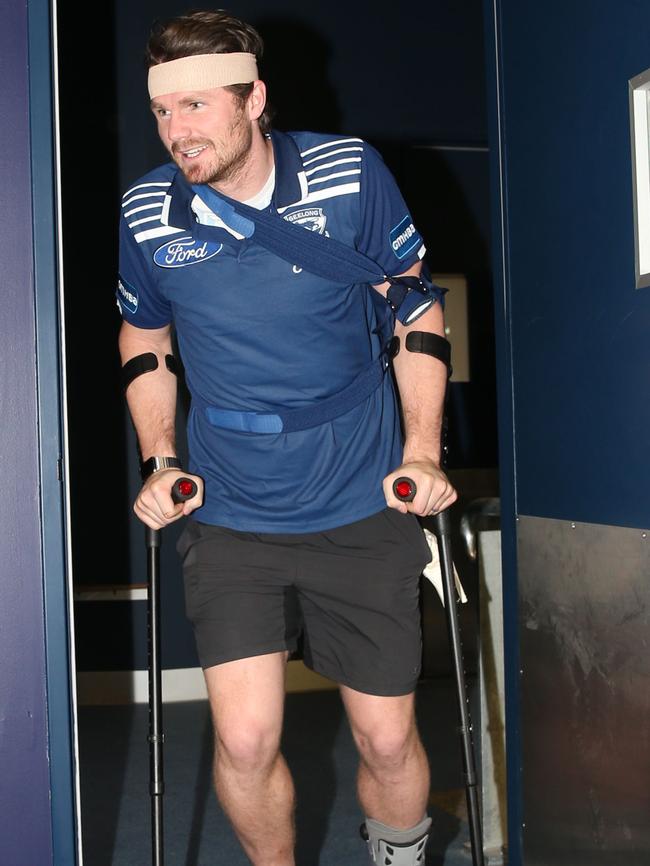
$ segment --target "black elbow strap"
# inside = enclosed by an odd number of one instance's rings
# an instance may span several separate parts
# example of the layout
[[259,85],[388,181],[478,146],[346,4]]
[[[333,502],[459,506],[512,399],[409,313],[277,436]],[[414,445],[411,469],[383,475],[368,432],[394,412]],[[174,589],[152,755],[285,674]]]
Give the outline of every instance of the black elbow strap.
[[122,366],[122,383],[125,391],[134,379],[143,374],[155,370],[159,367],[157,357],[154,353],[150,352],[133,357]]
[[175,356],[171,354],[165,354],[165,363],[168,370],[170,372],[177,377],[179,376],[180,372],[180,366]]
[[412,331],[407,334],[405,344],[406,349],[411,352],[427,354],[441,361],[451,373],[451,345],[447,339],[437,334],[428,332],[416,331]]
[[[155,353],[149,352],[133,357],[122,366],[122,383],[125,391],[134,379],[145,373],[155,371],[158,367],[158,360]],[[175,357],[168,353],[165,357],[166,367],[172,374],[178,376],[179,370],[179,366]]]

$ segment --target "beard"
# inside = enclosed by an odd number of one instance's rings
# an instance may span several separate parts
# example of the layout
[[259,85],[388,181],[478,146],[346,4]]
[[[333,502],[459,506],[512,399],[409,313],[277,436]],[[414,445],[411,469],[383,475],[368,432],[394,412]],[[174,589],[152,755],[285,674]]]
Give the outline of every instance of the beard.
[[[252,144],[252,125],[246,120],[243,109],[234,117],[226,134],[218,141],[208,139],[174,143],[172,150],[172,156],[189,182],[193,184],[215,184],[233,181],[246,165]],[[188,162],[182,155],[180,151],[202,146],[206,148],[199,157],[195,165]]]

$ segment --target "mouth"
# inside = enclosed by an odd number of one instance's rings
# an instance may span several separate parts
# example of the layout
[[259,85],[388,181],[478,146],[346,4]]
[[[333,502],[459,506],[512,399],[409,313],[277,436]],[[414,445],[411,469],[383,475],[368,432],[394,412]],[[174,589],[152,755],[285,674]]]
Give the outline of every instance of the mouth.
[[207,149],[208,145],[200,145],[192,148],[182,149],[177,149],[176,152],[179,155],[184,159],[189,160],[193,160],[197,158],[205,149]]

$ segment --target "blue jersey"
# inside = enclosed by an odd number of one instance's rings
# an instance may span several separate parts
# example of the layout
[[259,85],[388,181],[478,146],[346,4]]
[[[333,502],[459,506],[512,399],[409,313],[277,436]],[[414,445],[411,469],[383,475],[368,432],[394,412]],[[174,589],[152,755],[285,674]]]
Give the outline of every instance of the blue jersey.
[[[324,530],[362,519],[386,507],[381,480],[401,463],[401,432],[390,375],[363,401],[339,417],[310,428],[284,433],[253,433],[213,426],[208,409],[265,413],[309,407],[344,390],[381,352],[371,286],[336,284],[287,263],[210,212],[174,164],[167,164],[142,177],[124,196],[120,232],[120,274],[117,297],[124,320],[139,328],[159,328],[173,322],[193,402],[188,421],[189,470],[205,480],[205,502],[194,514],[198,520],[243,531],[299,533]],[[368,255],[389,275],[402,274],[422,257],[425,250],[400,192],[378,153],[363,140],[302,132],[287,134],[272,132],[276,181],[271,208],[289,222],[334,238]]]

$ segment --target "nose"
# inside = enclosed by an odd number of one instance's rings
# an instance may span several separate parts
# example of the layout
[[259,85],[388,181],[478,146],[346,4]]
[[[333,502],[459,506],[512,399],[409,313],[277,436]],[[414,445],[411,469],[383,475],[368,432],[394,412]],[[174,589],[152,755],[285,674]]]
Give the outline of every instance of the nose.
[[191,133],[191,128],[186,118],[180,113],[172,112],[169,118],[167,126],[167,133],[171,142],[177,142],[190,137]]

